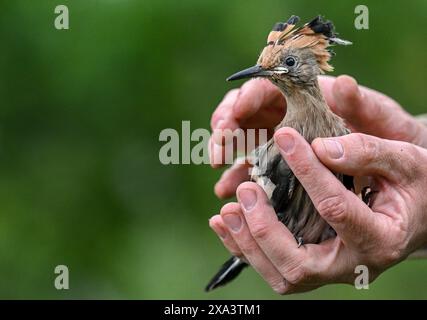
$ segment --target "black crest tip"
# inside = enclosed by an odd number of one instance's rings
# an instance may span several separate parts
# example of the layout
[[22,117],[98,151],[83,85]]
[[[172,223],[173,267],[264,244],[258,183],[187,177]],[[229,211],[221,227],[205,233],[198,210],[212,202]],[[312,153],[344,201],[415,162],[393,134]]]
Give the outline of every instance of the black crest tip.
[[300,18],[298,17],[299,16],[293,15],[288,19],[287,24],[294,25],[296,25],[300,20]]
[[287,24],[282,22],[277,22],[279,23],[276,23],[273,27],[272,31],[280,31],[280,32],[284,30],[286,28]]
[[319,15],[316,17],[311,21],[307,24],[309,28],[313,30],[315,33],[319,33],[324,35],[329,38],[335,37],[334,30],[334,26],[332,22],[330,21],[323,21],[322,17]]

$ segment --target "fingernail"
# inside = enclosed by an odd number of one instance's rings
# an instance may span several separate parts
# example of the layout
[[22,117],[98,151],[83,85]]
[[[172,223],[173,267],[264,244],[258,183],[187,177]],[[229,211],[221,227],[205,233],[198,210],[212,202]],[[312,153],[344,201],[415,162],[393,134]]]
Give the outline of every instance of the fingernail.
[[227,234],[225,230],[221,227],[216,227],[216,229],[215,230],[218,235],[221,239],[225,239]]
[[342,157],[343,155],[343,148],[341,144],[337,141],[333,139],[322,139],[322,142],[330,158],[334,159],[338,159]]
[[246,211],[250,211],[256,204],[257,200],[257,195],[255,191],[250,189],[243,189],[238,192],[238,198],[241,203]]
[[278,136],[276,140],[278,144],[280,149],[284,151],[285,153],[289,154],[293,151],[294,147],[294,137],[288,134],[283,134],[279,136]]
[[225,224],[234,232],[238,232],[240,229],[242,225],[242,221],[239,214],[231,214],[231,213],[223,216],[222,218]]

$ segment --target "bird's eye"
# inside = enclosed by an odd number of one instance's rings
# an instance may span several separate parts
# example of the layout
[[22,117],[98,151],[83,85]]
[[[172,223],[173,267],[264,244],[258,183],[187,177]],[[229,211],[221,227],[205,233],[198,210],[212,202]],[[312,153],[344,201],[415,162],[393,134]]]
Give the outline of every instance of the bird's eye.
[[285,63],[286,65],[291,67],[295,65],[296,63],[296,62],[295,58],[291,57],[287,57],[285,61]]

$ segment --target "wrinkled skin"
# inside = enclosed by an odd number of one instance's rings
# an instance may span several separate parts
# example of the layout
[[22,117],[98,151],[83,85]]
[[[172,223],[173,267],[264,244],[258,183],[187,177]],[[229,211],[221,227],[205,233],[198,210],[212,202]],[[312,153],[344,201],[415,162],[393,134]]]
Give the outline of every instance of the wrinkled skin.
[[[275,133],[274,137],[282,155],[309,194],[320,214],[337,231],[337,237],[317,245],[308,244],[298,248],[294,237],[284,225],[279,222],[262,189],[254,183],[248,181],[248,167],[244,165],[235,165],[225,171],[215,187],[215,192],[219,198],[227,198],[237,194],[238,202],[225,204],[219,215],[210,218],[210,225],[232,255],[241,257],[248,261],[276,292],[283,294],[311,290],[329,283],[354,283],[356,265],[367,265],[371,281],[383,271],[406,258],[410,253],[427,244],[427,201],[423,193],[427,186],[427,129],[400,107],[396,102],[380,93],[357,85],[354,79],[347,76],[336,77],[320,77],[319,82],[326,100],[333,111],[345,119],[354,133],[340,138],[317,139],[310,145],[292,128],[282,128]],[[247,82],[241,88],[230,91],[213,114],[211,124],[213,129],[260,128],[272,129],[282,118],[286,111],[286,101],[278,90],[266,80],[255,79]],[[343,186],[329,170],[355,176],[370,176],[373,190],[379,191],[373,195],[371,209]],[[213,135],[211,141],[211,155],[222,152],[222,141]]]

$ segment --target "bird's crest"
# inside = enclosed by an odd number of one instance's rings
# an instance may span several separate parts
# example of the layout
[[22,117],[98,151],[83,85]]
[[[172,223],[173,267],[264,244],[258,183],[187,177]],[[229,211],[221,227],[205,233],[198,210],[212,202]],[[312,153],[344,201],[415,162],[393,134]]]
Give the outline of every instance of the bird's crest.
[[332,71],[333,67],[328,63],[333,53],[327,48],[333,44],[348,45],[352,44],[351,42],[337,38],[334,29],[332,22],[328,21],[323,21],[322,17],[318,16],[301,27],[294,28],[299,21],[299,17],[292,15],[286,23],[276,23],[268,36],[267,45],[261,55],[258,63],[264,66],[272,65],[278,60],[277,53],[283,49],[290,48],[300,49],[309,48],[315,56],[319,67],[322,73]]

